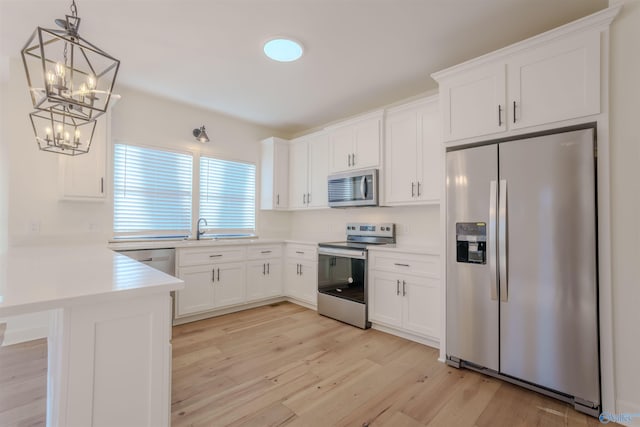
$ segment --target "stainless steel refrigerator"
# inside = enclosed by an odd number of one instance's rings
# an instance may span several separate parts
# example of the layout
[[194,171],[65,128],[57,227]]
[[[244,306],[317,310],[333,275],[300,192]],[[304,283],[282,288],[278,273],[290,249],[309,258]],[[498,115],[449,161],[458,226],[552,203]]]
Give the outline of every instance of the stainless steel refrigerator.
[[578,410],[597,416],[600,410],[598,317],[595,129],[590,128],[447,151],[447,223],[446,344],[447,362],[451,365],[479,370],[572,403]]

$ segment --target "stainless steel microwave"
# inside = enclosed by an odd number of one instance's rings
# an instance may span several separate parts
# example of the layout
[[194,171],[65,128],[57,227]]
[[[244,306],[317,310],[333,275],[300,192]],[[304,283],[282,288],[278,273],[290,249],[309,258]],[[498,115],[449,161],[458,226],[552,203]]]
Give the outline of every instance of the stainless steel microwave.
[[369,169],[367,170],[352,171],[334,174],[328,176],[328,203],[329,207],[376,206],[378,205],[378,169]]

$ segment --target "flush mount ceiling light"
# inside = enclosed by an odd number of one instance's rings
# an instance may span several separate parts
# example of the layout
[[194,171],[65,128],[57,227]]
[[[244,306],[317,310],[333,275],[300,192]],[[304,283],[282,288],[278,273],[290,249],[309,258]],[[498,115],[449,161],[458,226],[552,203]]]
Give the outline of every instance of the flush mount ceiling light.
[[[72,0],[71,14],[62,19],[54,20],[61,29],[48,29],[37,27],[25,45],[21,52],[33,106],[38,110],[57,114],[67,120],[72,117],[81,121],[92,121],[107,111],[120,62],[79,35],[80,19],[77,15],[77,4]],[[48,151],[69,154],[67,144],[55,144]],[[80,154],[85,151],[73,150],[73,154]],[[38,139],[39,147],[43,147]]]
[[206,143],[210,141],[210,140],[205,130],[205,126],[204,125],[199,128],[194,129],[193,132],[194,137],[200,142],[202,143]]
[[291,39],[285,38],[275,38],[268,41],[264,44],[264,52],[267,57],[276,61],[283,62],[290,62],[298,60],[303,55],[303,49],[301,44]]

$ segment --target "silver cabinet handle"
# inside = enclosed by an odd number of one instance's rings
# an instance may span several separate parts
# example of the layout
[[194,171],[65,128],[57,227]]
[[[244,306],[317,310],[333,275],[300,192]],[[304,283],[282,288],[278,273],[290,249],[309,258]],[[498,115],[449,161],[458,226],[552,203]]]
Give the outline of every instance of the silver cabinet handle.
[[307,193],[307,204],[310,204],[311,200],[311,198],[310,193]]
[[277,195],[277,199],[276,204],[277,205],[279,206],[280,202],[280,198],[278,193]]
[[303,205],[307,203],[306,200],[306,194],[303,194]]
[[420,197],[421,193],[420,182],[417,182],[417,196]]
[[296,251],[297,254],[302,254],[302,255],[306,252],[302,251]]
[[213,254],[215,255],[211,255],[208,257],[213,258],[221,257],[224,255],[220,254]]
[[218,268],[217,271],[217,281],[220,281],[220,268]]
[[300,273],[300,264],[296,264],[297,269],[296,274],[299,275]]
[[270,263],[267,263],[267,273],[269,276],[270,272]]
[[153,260],[153,258],[145,258],[147,259],[142,259],[136,260],[139,262],[152,262]]
[[499,218],[498,221],[498,249],[499,257],[498,261],[499,269],[500,295],[500,300],[505,302],[508,301],[508,292],[507,245],[507,180],[500,180],[499,192],[498,211]]
[[303,266],[304,265],[300,264],[300,275],[303,275]]
[[267,274],[266,273],[266,264],[263,263],[263,275]]
[[513,101],[513,122],[515,125],[516,121],[516,101]]
[[355,166],[356,164],[356,157],[355,153],[352,153],[352,166]]
[[496,254],[496,210],[497,184],[495,180],[491,181],[490,182],[489,213],[488,236],[488,260],[490,275],[491,299],[496,301],[498,298],[498,290]]
[[266,251],[261,251],[262,254],[268,254],[273,252],[270,250],[264,250]]
[[396,293],[397,297],[400,293],[399,287],[400,283],[400,280],[397,280],[397,284]]
[[398,263],[394,263],[394,265],[402,267],[407,267],[407,268],[411,266],[408,264]]
[[406,296],[406,283],[404,279],[402,282],[403,296]]
[[500,104],[498,106],[498,119],[499,127],[503,126],[502,125],[502,108]]
[[100,180],[100,193],[103,194],[104,194],[104,177],[101,177]]
[[415,197],[415,184],[413,181],[411,184],[411,190],[412,198]]
[[212,271],[212,279],[211,279],[214,284],[215,282],[215,268],[213,268]]

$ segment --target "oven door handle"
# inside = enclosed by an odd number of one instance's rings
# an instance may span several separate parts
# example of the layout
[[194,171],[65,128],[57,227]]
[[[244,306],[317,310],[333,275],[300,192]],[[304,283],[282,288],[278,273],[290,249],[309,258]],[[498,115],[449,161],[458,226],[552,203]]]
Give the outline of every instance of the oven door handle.
[[360,250],[354,250],[334,248],[325,247],[321,247],[318,251],[318,255],[340,256],[341,257],[361,259],[366,259],[367,256],[366,251]]

